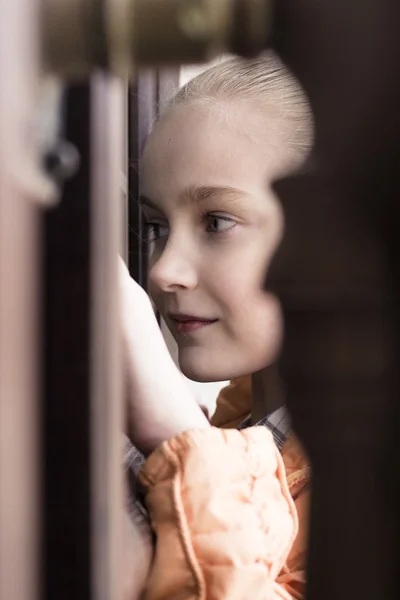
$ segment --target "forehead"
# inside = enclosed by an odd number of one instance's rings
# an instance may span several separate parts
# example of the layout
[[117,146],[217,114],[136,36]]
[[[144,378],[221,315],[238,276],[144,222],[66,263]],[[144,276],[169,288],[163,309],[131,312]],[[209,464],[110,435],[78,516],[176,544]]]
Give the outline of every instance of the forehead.
[[[272,116],[270,127],[263,116],[247,113],[243,107],[232,108],[225,105],[202,107],[189,105],[175,107],[157,123],[147,142],[143,157],[141,174],[143,194],[153,199],[161,201],[165,197],[176,196],[182,190],[192,186],[231,186],[250,192],[261,185],[265,186],[277,176],[282,166],[282,152],[278,152],[278,147],[282,146],[278,131],[273,122]],[[261,128],[265,132],[265,136],[260,135]]]

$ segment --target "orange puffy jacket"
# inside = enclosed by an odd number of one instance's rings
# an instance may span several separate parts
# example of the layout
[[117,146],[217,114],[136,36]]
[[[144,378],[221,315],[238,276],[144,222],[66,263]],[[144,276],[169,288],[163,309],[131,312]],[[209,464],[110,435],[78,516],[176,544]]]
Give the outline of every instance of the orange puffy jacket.
[[157,538],[154,560],[144,596],[145,600],[238,600],[299,599],[304,598],[308,519],[310,470],[299,443],[290,435],[280,454],[269,431],[261,426],[238,431],[229,428],[237,425],[236,420],[250,408],[250,378],[242,378],[221,391],[213,423],[227,427],[188,431],[165,442],[149,457],[140,475],[141,483],[147,488],[147,506]]

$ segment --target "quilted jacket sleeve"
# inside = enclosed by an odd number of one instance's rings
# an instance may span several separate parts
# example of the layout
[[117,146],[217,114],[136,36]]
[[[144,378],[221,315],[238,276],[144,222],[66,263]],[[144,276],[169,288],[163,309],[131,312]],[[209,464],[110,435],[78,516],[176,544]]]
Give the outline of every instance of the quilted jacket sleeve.
[[147,505],[157,538],[154,561],[144,596],[145,600],[244,600],[289,599],[288,584],[284,577],[281,585],[278,580],[296,536],[298,527],[296,510],[287,485],[284,465],[270,433],[264,428],[255,427],[241,431],[212,428],[186,432],[163,443],[147,460],[140,477],[147,490]]

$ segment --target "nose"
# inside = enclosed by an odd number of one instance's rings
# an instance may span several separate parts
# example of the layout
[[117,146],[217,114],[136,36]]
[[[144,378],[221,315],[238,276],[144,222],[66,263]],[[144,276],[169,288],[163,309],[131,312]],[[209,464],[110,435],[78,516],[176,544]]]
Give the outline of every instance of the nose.
[[171,236],[162,252],[157,257],[157,251],[156,249],[151,260],[152,264],[149,271],[149,277],[152,284],[162,292],[175,292],[179,290],[191,290],[196,288],[198,284],[198,277],[196,265],[196,260],[189,248],[183,244],[173,243]]

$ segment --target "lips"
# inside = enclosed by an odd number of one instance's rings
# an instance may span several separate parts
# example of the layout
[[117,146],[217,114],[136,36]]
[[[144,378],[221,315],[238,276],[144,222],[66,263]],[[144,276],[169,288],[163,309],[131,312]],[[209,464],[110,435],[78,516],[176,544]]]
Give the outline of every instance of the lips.
[[217,322],[219,319],[209,319],[195,316],[176,314],[170,314],[169,317],[170,320],[173,324],[178,333],[183,334],[192,333],[211,325]]

